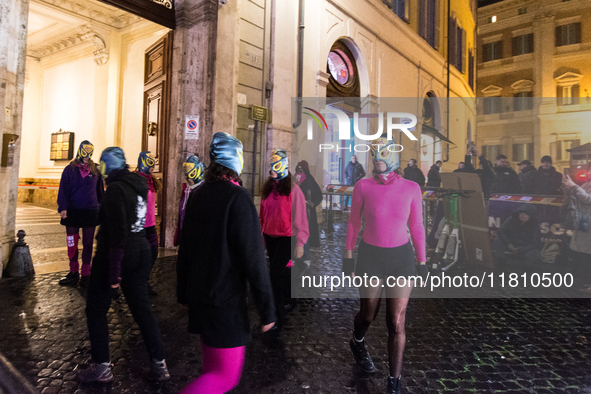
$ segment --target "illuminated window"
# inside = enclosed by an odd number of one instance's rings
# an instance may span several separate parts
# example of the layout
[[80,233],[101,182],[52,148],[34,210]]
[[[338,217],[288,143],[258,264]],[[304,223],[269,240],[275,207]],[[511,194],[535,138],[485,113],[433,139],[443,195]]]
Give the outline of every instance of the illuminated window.
[[488,18],[488,23],[495,23],[497,20],[497,16],[492,16]]
[[512,161],[516,162],[520,162],[524,160],[528,160],[533,161],[534,153],[533,143],[520,143],[518,144],[513,144],[512,147],[513,154],[512,157]]
[[482,153],[484,157],[490,160],[494,160],[497,156],[501,154],[501,151],[502,145],[483,145],[482,148]]
[[580,139],[565,139],[563,140],[559,140],[550,144],[551,156],[557,160],[562,161],[570,161],[570,154],[567,150],[580,146]]
[[330,51],[328,58],[328,67],[332,76],[338,83],[342,85],[346,84],[349,79],[350,69],[347,63],[351,64],[347,56],[343,53],[338,53],[335,51]]
[[572,105],[576,105],[580,103],[580,87],[579,83],[574,85],[566,86],[557,86],[557,105],[560,106]]

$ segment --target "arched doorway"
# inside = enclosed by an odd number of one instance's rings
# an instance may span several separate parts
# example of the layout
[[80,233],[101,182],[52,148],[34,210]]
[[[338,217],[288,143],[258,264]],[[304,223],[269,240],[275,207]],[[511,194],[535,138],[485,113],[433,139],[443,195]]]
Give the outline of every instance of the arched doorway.
[[[360,74],[360,70],[366,74],[364,62],[359,49],[351,39],[345,38],[336,41],[332,46],[328,54],[326,62],[326,71],[329,76],[326,90],[327,104],[347,113],[352,120],[354,112],[359,112],[359,100],[367,78]],[[356,153],[350,148],[355,144],[355,140],[339,140],[335,131],[337,126],[336,119],[332,117],[327,117],[328,126],[324,138],[324,143],[336,144],[340,149],[324,152],[323,161],[324,172],[323,177],[323,186],[330,184],[345,184],[345,167],[355,154],[361,163],[365,163],[365,153]]]

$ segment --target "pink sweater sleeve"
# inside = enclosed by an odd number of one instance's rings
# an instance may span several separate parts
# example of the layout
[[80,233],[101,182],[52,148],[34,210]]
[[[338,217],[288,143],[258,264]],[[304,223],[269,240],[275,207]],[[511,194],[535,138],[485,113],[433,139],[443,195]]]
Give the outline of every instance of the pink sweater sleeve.
[[363,204],[363,187],[364,182],[359,181],[355,186],[353,192],[351,207],[351,212],[350,217],[348,222],[346,240],[346,250],[354,250],[361,227],[362,222]]
[[412,199],[408,225],[409,227],[412,243],[415,250],[415,255],[416,261],[422,262],[426,262],[426,238],[425,229],[423,223],[423,216],[422,193],[420,187],[416,186],[412,192]]
[[297,246],[304,246],[309,238],[309,228],[308,224],[305,198],[299,186],[293,185],[291,193],[291,198],[292,234],[295,234],[297,242]]

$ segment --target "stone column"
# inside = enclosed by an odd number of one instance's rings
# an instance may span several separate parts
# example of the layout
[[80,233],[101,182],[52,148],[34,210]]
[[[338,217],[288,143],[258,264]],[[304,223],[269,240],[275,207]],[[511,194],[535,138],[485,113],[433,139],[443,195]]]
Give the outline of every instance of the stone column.
[[[172,248],[178,213],[178,200],[180,196],[182,178],[181,169],[182,163],[189,153],[197,153],[207,164],[209,160],[208,149],[212,137],[214,121],[214,85],[216,70],[216,43],[218,10],[219,6],[217,0],[175,0],[175,7],[177,27],[174,32],[171,89],[171,107],[169,144],[167,155],[167,189],[168,203],[166,207],[166,229],[165,246]],[[184,140],[185,115],[199,115],[199,140]]]
[[[11,167],[0,167],[0,258],[1,268],[6,266],[11,249],[15,241],[15,224],[18,183],[18,175],[20,154],[24,84],[25,76],[27,30],[28,20],[28,0],[3,0],[0,4],[0,109],[2,113],[0,117],[1,142],[4,134],[15,134],[19,136],[16,146]],[[0,150],[0,158],[2,154]]]

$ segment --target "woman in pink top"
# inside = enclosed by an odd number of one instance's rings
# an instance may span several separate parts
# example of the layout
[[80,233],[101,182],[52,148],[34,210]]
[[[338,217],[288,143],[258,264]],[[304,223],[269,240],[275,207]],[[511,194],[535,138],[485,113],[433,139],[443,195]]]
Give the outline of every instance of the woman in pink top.
[[270,261],[270,273],[278,319],[275,327],[281,328],[285,314],[285,309],[290,307],[291,282],[290,271],[287,267],[293,253],[295,260],[303,256],[304,246],[307,242],[309,235],[305,198],[300,188],[292,181],[292,177],[288,169],[288,158],[285,150],[277,149],[272,151],[270,176],[263,187],[259,215],[262,230]]
[[[147,199],[147,209],[145,223],[145,227],[146,237],[150,245],[151,251],[151,270],[158,256],[158,246],[159,248],[158,236],[156,228],[155,211],[156,195],[161,189],[161,182],[153,174],[155,163],[150,151],[144,151],[140,153],[138,158],[137,173],[146,179],[149,189]],[[150,284],[148,282],[148,295],[157,295]]]
[[[390,287],[393,280],[387,281],[388,277],[409,277],[415,275],[415,261],[420,262],[419,271],[426,269],[425,234],[422,218],[422,194],[419,185],[400,176],[398,153],[394,152],[393,142],[382,137],[372,142],[370,153],[374,164],[373,178],[360,180],[355,186],[353,193],[351,213],[347,228],[346,251],[346,258],[351,258],[364,217],[365,227],[359,248],[355,275],[368,277],[367,285],[360,288],[360,310],[355,317],[353,337],[350,341],[350,346],[357,364],[367,372],[375,372],[375,367],[365,347],[364,335],[379,312],[382,290],[386,290],[387,325],[389,334],[388,347],[390,374],[387,383],[387,393],[399,393],[402,361],[405,344],[405,315],[408,301],[414,282],[407,283],[405,287]],[[373,282],[368,278],[377,277]],[[409,240],[408,229],[412,243]]]

